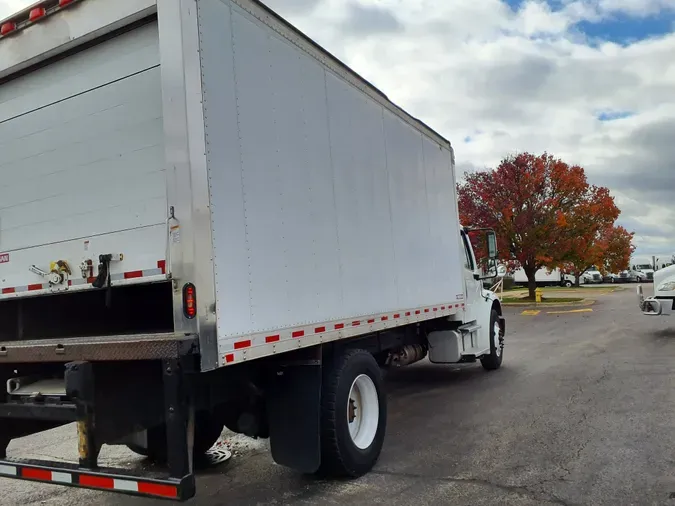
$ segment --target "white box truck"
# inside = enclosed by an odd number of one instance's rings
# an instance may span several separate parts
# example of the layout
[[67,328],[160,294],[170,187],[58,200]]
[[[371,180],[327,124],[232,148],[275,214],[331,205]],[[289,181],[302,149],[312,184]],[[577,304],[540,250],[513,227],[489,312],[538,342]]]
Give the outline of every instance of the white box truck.
[[[560,269],[556,269],[540,268],[535,273],[535,279],[538,286],[561,286],[572,287],[575,283],[575,276],[568,274],[563,274]],[[519,268],[514,271],[513,275],[514,283],[527,286],[528,282],[528,278],[523,268]]]
[[[356,477],[371,470],[384,442],[387,413],[381,368],[406,365],[427,357],[436,364],[480,361],[488,371],[501,366],[505,325],[499,300],[484,288],[467,229],[458,224],[453,147],[446,139],[390,102],[385,95],[259,2],[251,0],[44,0],[0,23],[0,379],[7,387],[0,397],[0,476],[184,501],[195,494],[194,461],[218,439],[223,427],[254,437],[268,437],[275,462],[304,472]],[[11,440],[74,422],[78,430],[79,462],[68,463],[23,460],[6,449]],[[98,454],[105,444],[122,444],[165,465],[162,477],[99,467]],[[481,229],[490,260],[497,258],[494,232]]]

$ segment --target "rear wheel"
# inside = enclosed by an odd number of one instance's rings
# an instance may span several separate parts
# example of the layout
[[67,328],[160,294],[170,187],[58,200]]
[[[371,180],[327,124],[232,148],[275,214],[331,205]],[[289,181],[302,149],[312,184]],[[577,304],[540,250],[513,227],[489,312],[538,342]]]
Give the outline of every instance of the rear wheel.
[[318,474],[334,476],[358,477],[370,471],[378,460],[383,445],[386,426],[386,401],[380,369],[377,362],[371,354],[363,350],[349,350],[337,358],[332,367],[325,365],[324,381],[322,389],[321,426],[321,466]]
[[496,370],[501,366],[503,358],[503,352],[504,342],[503,337],[499,323],[499,315],[497,311],[493,309],[491,312],[490,327],[490,353],[481,357],[481,365],[487,370]]
[[[207,411],[198,411],[195,417],[195,427],[194,436],[193,455],[198,458],[206,453],[215,444],[222,433],[224,428],[224,422],[220,416],[217,416]],[[164,424],[147,429],[147,448],[134,444],[126,444],[129,449],[138,454],[147,457],[152,461],[158,463],[165,463],[167,459],[167,450],[166,427]]]

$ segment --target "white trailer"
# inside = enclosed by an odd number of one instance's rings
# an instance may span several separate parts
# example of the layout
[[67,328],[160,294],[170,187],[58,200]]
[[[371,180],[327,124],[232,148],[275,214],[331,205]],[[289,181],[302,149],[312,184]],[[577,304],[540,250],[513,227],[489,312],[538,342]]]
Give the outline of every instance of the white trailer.
[[[563,274],[560,269],[556,269],[540,268],[535,273],[535,279],[538,286],[563,286],[570,287],[574,285],[575,281],[575,276],[567,274]],[[526,285],[528,284],[528,279],[523,268],[519,268],[513,272],[514,283]]]
[[[446,139],[390,102],[382,93],[258,1],[245,0],[44,0],[0,23],[0,379],[8,388],[0,397],[0,476],[182,500],[195,495],[193,456],[207,451],[225,427],[253,437],[269,437],[274,461],[301,471],[357,476],[369,471],[378,459],[385,435],[386,407],[379,367],[406,365],[428,356],[435,364],[480,361],[487,370],[501,365],[505,325],[499,300],[484,288],[467,232],[458,222],[453,149]],[[29,461],[5,454],[12,439],[76,421],[79,438],[79,462],[72,465]],[[156,479],[97,467],[102,444],[123,444],[167,466],[167,476]],[[484,231],[492,259],[497,255],[493,231]]]

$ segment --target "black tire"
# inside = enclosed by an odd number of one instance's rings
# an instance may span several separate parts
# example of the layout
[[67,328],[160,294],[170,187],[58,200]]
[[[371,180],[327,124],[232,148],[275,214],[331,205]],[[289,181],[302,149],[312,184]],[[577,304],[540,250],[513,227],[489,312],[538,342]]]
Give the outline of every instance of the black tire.
[[131,443],[126,444],[128,449],[139,455],[146,457],[151,461],[157,463],[164,463],[166,460],[166,442],[165,429],[164,425],[157,426],[147,429],[147,448]]
[[564,286],[568,288],[572,287],[573,285],[572,281],[568,280],[567,280],[564,282]]
[[[198,458],[206,453],[215,444],[222,433],[224,428],[224,422],[220,416],[212,416],[208,411],[201,411],[196,413],[193,453],[194,458]],[[153,462],[163,465],[167,460],[167,453],[166,428],[165,423],[151,428],[147,432],[148,444],[147,448],[133,444],[127,444],[127,447],[133,452],[146,457]]]
[[[321,465],[318,472],[321,476],[344,477],[358,477],[370,471],[379,459],[385,436],[387,408],[381,372],[377,362],[371,354],[363,350],[349,350],[336,357],[332,367],[324,363],[324,373],[321,404]],[[377,395],[379,416],[375,435],[368,448],[360,449],[353,441],[349,431],[348,410],[350,391],[355,380],[362,374],[366,375],[373,381]]]
[[639,283],[643,282],[642,281],[642,278],[639,276],[636,277],[636,282]]
[[495,344],[495,324],[498,322],[499,314],[494,308],[491,312],[490,325],[490,354],[485,355],[480,358],[483,368],[487,370],[495,370],[500,368],[503,358],[503,338],[499,339],[499,348]]

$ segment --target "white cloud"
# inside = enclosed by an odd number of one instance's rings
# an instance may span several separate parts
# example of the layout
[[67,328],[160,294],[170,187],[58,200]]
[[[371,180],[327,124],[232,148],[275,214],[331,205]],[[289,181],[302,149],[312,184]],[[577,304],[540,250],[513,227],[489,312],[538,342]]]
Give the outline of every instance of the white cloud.
[[647,16],[656,14],[663,9],[675,9],[675,1],[671,0],[600,0],[597,2],[601,11],[610,12],[623,12],[631,15],[640,16]]
[[[665,220],[675,224],[675,211],[667,206],[675,194],[675,176],[668,173],[673,153],[669,136],[675,125],[675,60],[675,35],[623,45],[588,40],[574,27],[581,19],[595,22],[620,14],[645,17],[667,8],[675,8],[675,0],[568,0],[559,11],[552,11],[546,2],[528,1],[515,13],[501,0],[455,0],[443,3],[430,0],[360,0],[360,4],[389,9],[403,25],[404,33],[374,33],[366,39],[346,37],[337,27],[346,25],[345,1],[324,0],[311,14],[285,12],[285,0],[268,0],[269,4],[346,61],[398,103],[452,140],[460,168],[494,166],[504,155],[518,150],[547,151],[586,168],[592,182],[610,186],[623,210],[623,220],[637,232],[636,241],[642,251],[675,251],[675,227],[660,224]],[[601,113],[631,113],[629,117],[603,122],[597,117]],[[644,170],[654,172],[649,178],[639,175]]]
[[29,0],[0,0],[0,20],[4,19],[10,16],[14,13],[36,2]]
[[[675,34],[621,45],[585,38],[574,25],[582,20],[595,22],[621,15],[647,17],[675,7],[675,0],[562,0],[560,9],[553,11],[545,1],[528,0],[515,13],[501,0],[265,0],[268,4],[384,91],[393,100],[452,140],[459,168],[494,166],[504,155],[516,150],[547,151],[586,168],[592,182],[609,186],[623,210],[622,220],[638,232],[637,241],[642,251],[675,251],[675,208],[669,205],[675,195],[675,143],[671,139],[675,126]],[[0,18],[33,0],[0,0]],[[629,117],[603,122],[596,117],[601,113],[632,113]]]

